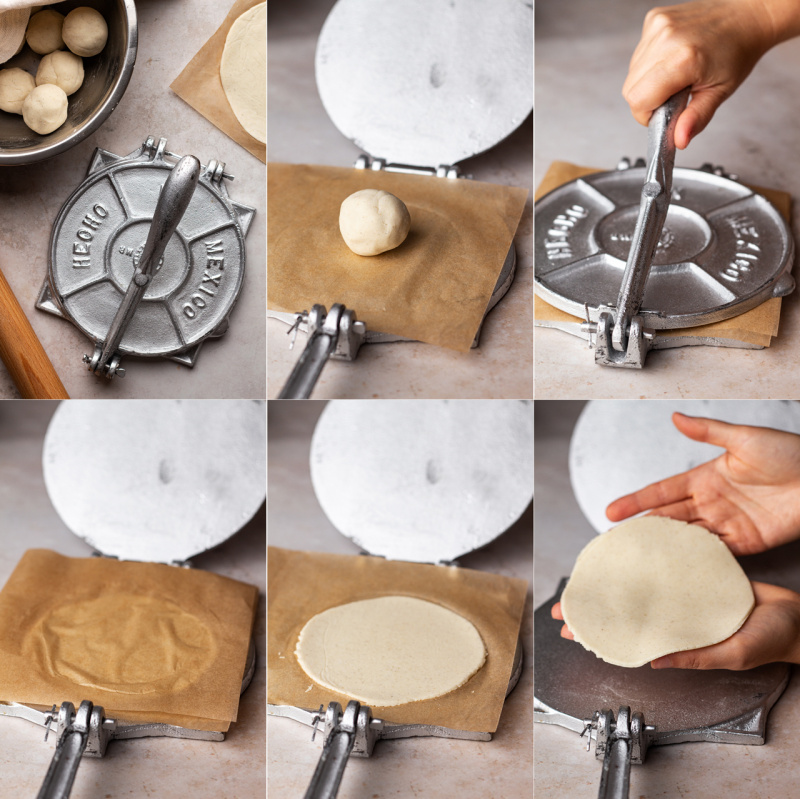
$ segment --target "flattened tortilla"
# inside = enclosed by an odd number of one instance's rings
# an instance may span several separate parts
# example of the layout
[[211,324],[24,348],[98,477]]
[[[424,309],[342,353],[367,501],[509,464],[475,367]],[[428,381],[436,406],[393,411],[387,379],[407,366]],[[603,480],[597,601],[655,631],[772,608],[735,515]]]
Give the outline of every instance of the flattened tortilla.
[[267,7],[265,2],[253,7],[236,19],[229,31],[220,63],[220,79],[227,98],[235,115],[242,126],[249,134],[262,143],[266,143],[266,41]]
[[638,667],[663,655],[715,644],[728,638],[741,627],[755,604],[750,582],[726,545],[715,535],[701,527],[665,517],[649,516],[630,520],[593,539],[580,553],[561,601],[564,620],[578,642],[607,662],[624,667]]
[[451,610],[429,601],[403,596],[385,596],[350,603],[331,608],[311,618],[301,631],[296,649],[298,662],[311,679],[324,686],[372,706],[388,707],[441,696],[462,686],[485,663],[485,646],[477,630],[471,622]]

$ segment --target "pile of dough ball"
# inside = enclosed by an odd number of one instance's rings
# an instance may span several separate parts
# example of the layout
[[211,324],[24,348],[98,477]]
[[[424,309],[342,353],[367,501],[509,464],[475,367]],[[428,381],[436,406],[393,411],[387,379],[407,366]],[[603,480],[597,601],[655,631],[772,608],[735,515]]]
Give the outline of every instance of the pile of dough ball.
[[354,253],[364,256],[374,256],[398,247],[406,238],[410,229],[411,220],[407,207],[399,198],[383,190],[365,189],[356,192],[345,199],[340,208],[339,224],[341,234],[346,244]]
[[10,113],[21,114],[26,125],[40,135],[50,134],[66,122],[68,107],[68,96],[77,91],[84,81],[83,58],[99,54],[105,46],[108,36],[107,22],[98,11],[89,7],[78,7],[65,16],[50,8],[31,15],[24,38],[32,51],[42,56],[35,77],[20,68],[0,69],[0,110]]

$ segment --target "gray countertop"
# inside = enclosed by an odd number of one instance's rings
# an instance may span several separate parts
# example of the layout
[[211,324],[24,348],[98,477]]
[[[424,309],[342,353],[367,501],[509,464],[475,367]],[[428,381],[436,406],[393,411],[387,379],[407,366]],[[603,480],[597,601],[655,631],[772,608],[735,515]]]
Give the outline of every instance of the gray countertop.
[[[734,799],[787,796],[796,792],[796,729],[800,719],[800,681],[795,667],[788,687],[770,713],[767,723],[767,743],[763,746],[743,746],[702,742],[650,748],[644,766],[633,766],[631,774],[631,796],[661,799],[724,796]],[[567,460],[570,437],[583,402],[551,401],[536,404],[536,473],[534,603],[537,608],[553,596],[562,577],[568,577],[578,553],[596,534],[578,507],[571,487]],[[585,750],[585,739],[564,728],[536,723],[534,732],[536,796],[542,799],[559,796],[590,799],[597,795],[601,763]],[[767,554],[742,559],[742,565],[750,577],[800,590],[800,546],[794,543]],[[556,631],[561,622],[551,621]]]
[[[264,506],[240,532],[213,550],[194,558],[191,565],[255,585],[261,593],[254,634],[257,654],[256,669],[253,680],[241,698],[238,721],[233,724],[223,743],[156,738],[111,742],[104,759],[84,758],[80,765],[71,799],[99,799],[103,797],[190,796],[205,799],[265,796],[265,768],[264,725],[266,694],[265,663],[265,534],[266,514]],[[42,477],[42,449],[44,432],[57,403],[22,401],[0,404],[0,587],[4,584],[24,552],[31,548],[47,548],[69,557],[90,557],[93,550],[68,530],[49,501]],[[54,751],[55,735],[45,743],[42,729],[21,719],[0,717],[0,759],[5,787],[0,793],[6,794],[9,785],[17,796],[36,796]]]
[[[371,759],[352,758],[347,766],[339,796],[343,799],[456,796],[466,799],[499,799],[503,797],[531,797],[533,789],[532,756],[532,614],[529,592],[520,636],[525,658],[520,682],[507,698],[498,729],[490,743],[428,738],[418,738],[379,742]],[[310,436],[325,403],[272,402],[269,408],[268,458],[269,478],[269,544],[287,549],[358,555],[358,547],[334,528],[316,501],[309,473]],[[268,745],[268,785],[270,796],[303,796],[322,750],[320,736],[312,744],[310,729],[289,719],[269,717],[267,725]],[[513,527],[489,545],[458,560],[460,566],[530,580],[532,570],[532,518],[530,507]]]
[[[559,160],[602,169],[613,169],[622,156],[645,157],[647,131],[634,120],[621,92],[631,54],[638,41],[645,12],[657,4],[646,0],[607,0],[601,4],[587,0],[537,0],[536,7],[535,62],[536,76],[536,182],[541,181],[551,161]],[[702,347],[681,348],[651,354],[643,372],[596,367],[585,342],[560,331],[536,328],[536,398],[686,397],[701,398],[793,397],[800,393],[800,379],[796,367],[800,352],[800,304],[797,291],[783,302],[779,334],[767,350],[743,350]],[[698,167],[707,162],[721,165],[747,183],[782,190],[797,197],[800,187],[800,166],[795,133],[800,117],[800,106],[797,102],[800,70],[800,39],[780,45],[764,57],[738,91],[721,107],[707,128],[676,159],[676,166]],[[800,208],[794,203],[793,226],[800,220]]]
[[[490,398],[494,397],[529,398],[532,392],[532,171],[533,125],[530,117],[515,133],[486,153],[462,162],[462,170],[479,180],[517,186],[531,191],[523,218],[514,240],[517,251],[517,274],[509,292],[484,321],[480,347],[464,354],[420,343],[400,342],[363,347],[354,362],[329,362],[313,395],[316,399],[361,397],[402,398]],[[332,123],[319,100],[314,75],[314,56],[318,34],[334,0],[304,0],[300,3],[276,0],[270,4],[268,59],[268,156],[270,161],[350,167],[361,152]],[[288,350],[287,325],[274,319],[268,319],[268,397],[277,396],[307,339],[301,335],[294,350]]]
[[[139,44],[136,64],[130,83],[118,107],[96,132],[62,155],[33,165],[3,168],[0,172],[0,266],[71,397],[135,397],[262,398],[266,395],[265,353],[266,167],[176,96],[168,87],[221,24],[233,3],[213,0],[138,0]],[[204,163],[213,158],[226,163],[226,171],[236,176],[228,188],[233,199],[258,210],[247,238],[247,270],[240,299],[232,314],[229,332],[221,339],[207,342],[193,370],[165,360],[128,358],[126,379],[109,381],[91,375],[80,360],[91,349],[86,338],[71,324],[33,308],[46,273],[51,226],[64,202],[83,179],[95,148],[100,147],[123,156],[137,149],[148,135],[166,138],[172,152],[195,155]],[[0,398],[17,397],[17,391],[4,367],[0,363]]]

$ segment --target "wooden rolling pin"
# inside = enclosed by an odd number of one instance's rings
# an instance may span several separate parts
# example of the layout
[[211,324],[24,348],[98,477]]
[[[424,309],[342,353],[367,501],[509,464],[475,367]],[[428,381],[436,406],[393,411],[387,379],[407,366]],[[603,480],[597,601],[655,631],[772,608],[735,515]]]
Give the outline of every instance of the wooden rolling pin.
[[23,398],[30,399],[69,399],[67,392],[4,276],[0,270],[0,356]]

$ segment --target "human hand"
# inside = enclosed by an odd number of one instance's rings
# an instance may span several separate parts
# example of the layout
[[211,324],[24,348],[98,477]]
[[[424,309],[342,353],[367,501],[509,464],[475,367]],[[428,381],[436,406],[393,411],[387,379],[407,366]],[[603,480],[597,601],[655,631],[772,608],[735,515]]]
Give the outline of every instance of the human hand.
[[672,418],[679,431],[693,440],[724,447],[727,451],[715,459],[688,471],[655,483],[612,502],[606,510],[607,518],[616,522],[645,511],[700,525],[717,534],[736,556],[754,554],[800,538],[800,436],[767,428],[737,425],[675,413]]
[[[741,628],[731,636],[722,642],[702,648],[674,653],[651,661],[652,668],[716,669],[743,670],[754,668],[765,663],[780,662],[800,663],[800,594],[784,588],[763,583],[752,582],[755,599],[755,607]],[[560,602],[551,609],[551,617],[563,621]],[[564,624],[561,629],[561,637],[574,640],[573,635]]]
[[787,0],[698,0],[677,5],[650,9],[645,18],[641,39],[633,54],[622,92],[638,122],[646,126],[653,111],[674,94],[687,86],[691,87],[691,101],[677,121],[674,135],[676,148],[682,149],[707,126],[720,104],[732,94],[749,74],[761,56],[779,40],[767,6],[787,4]]

